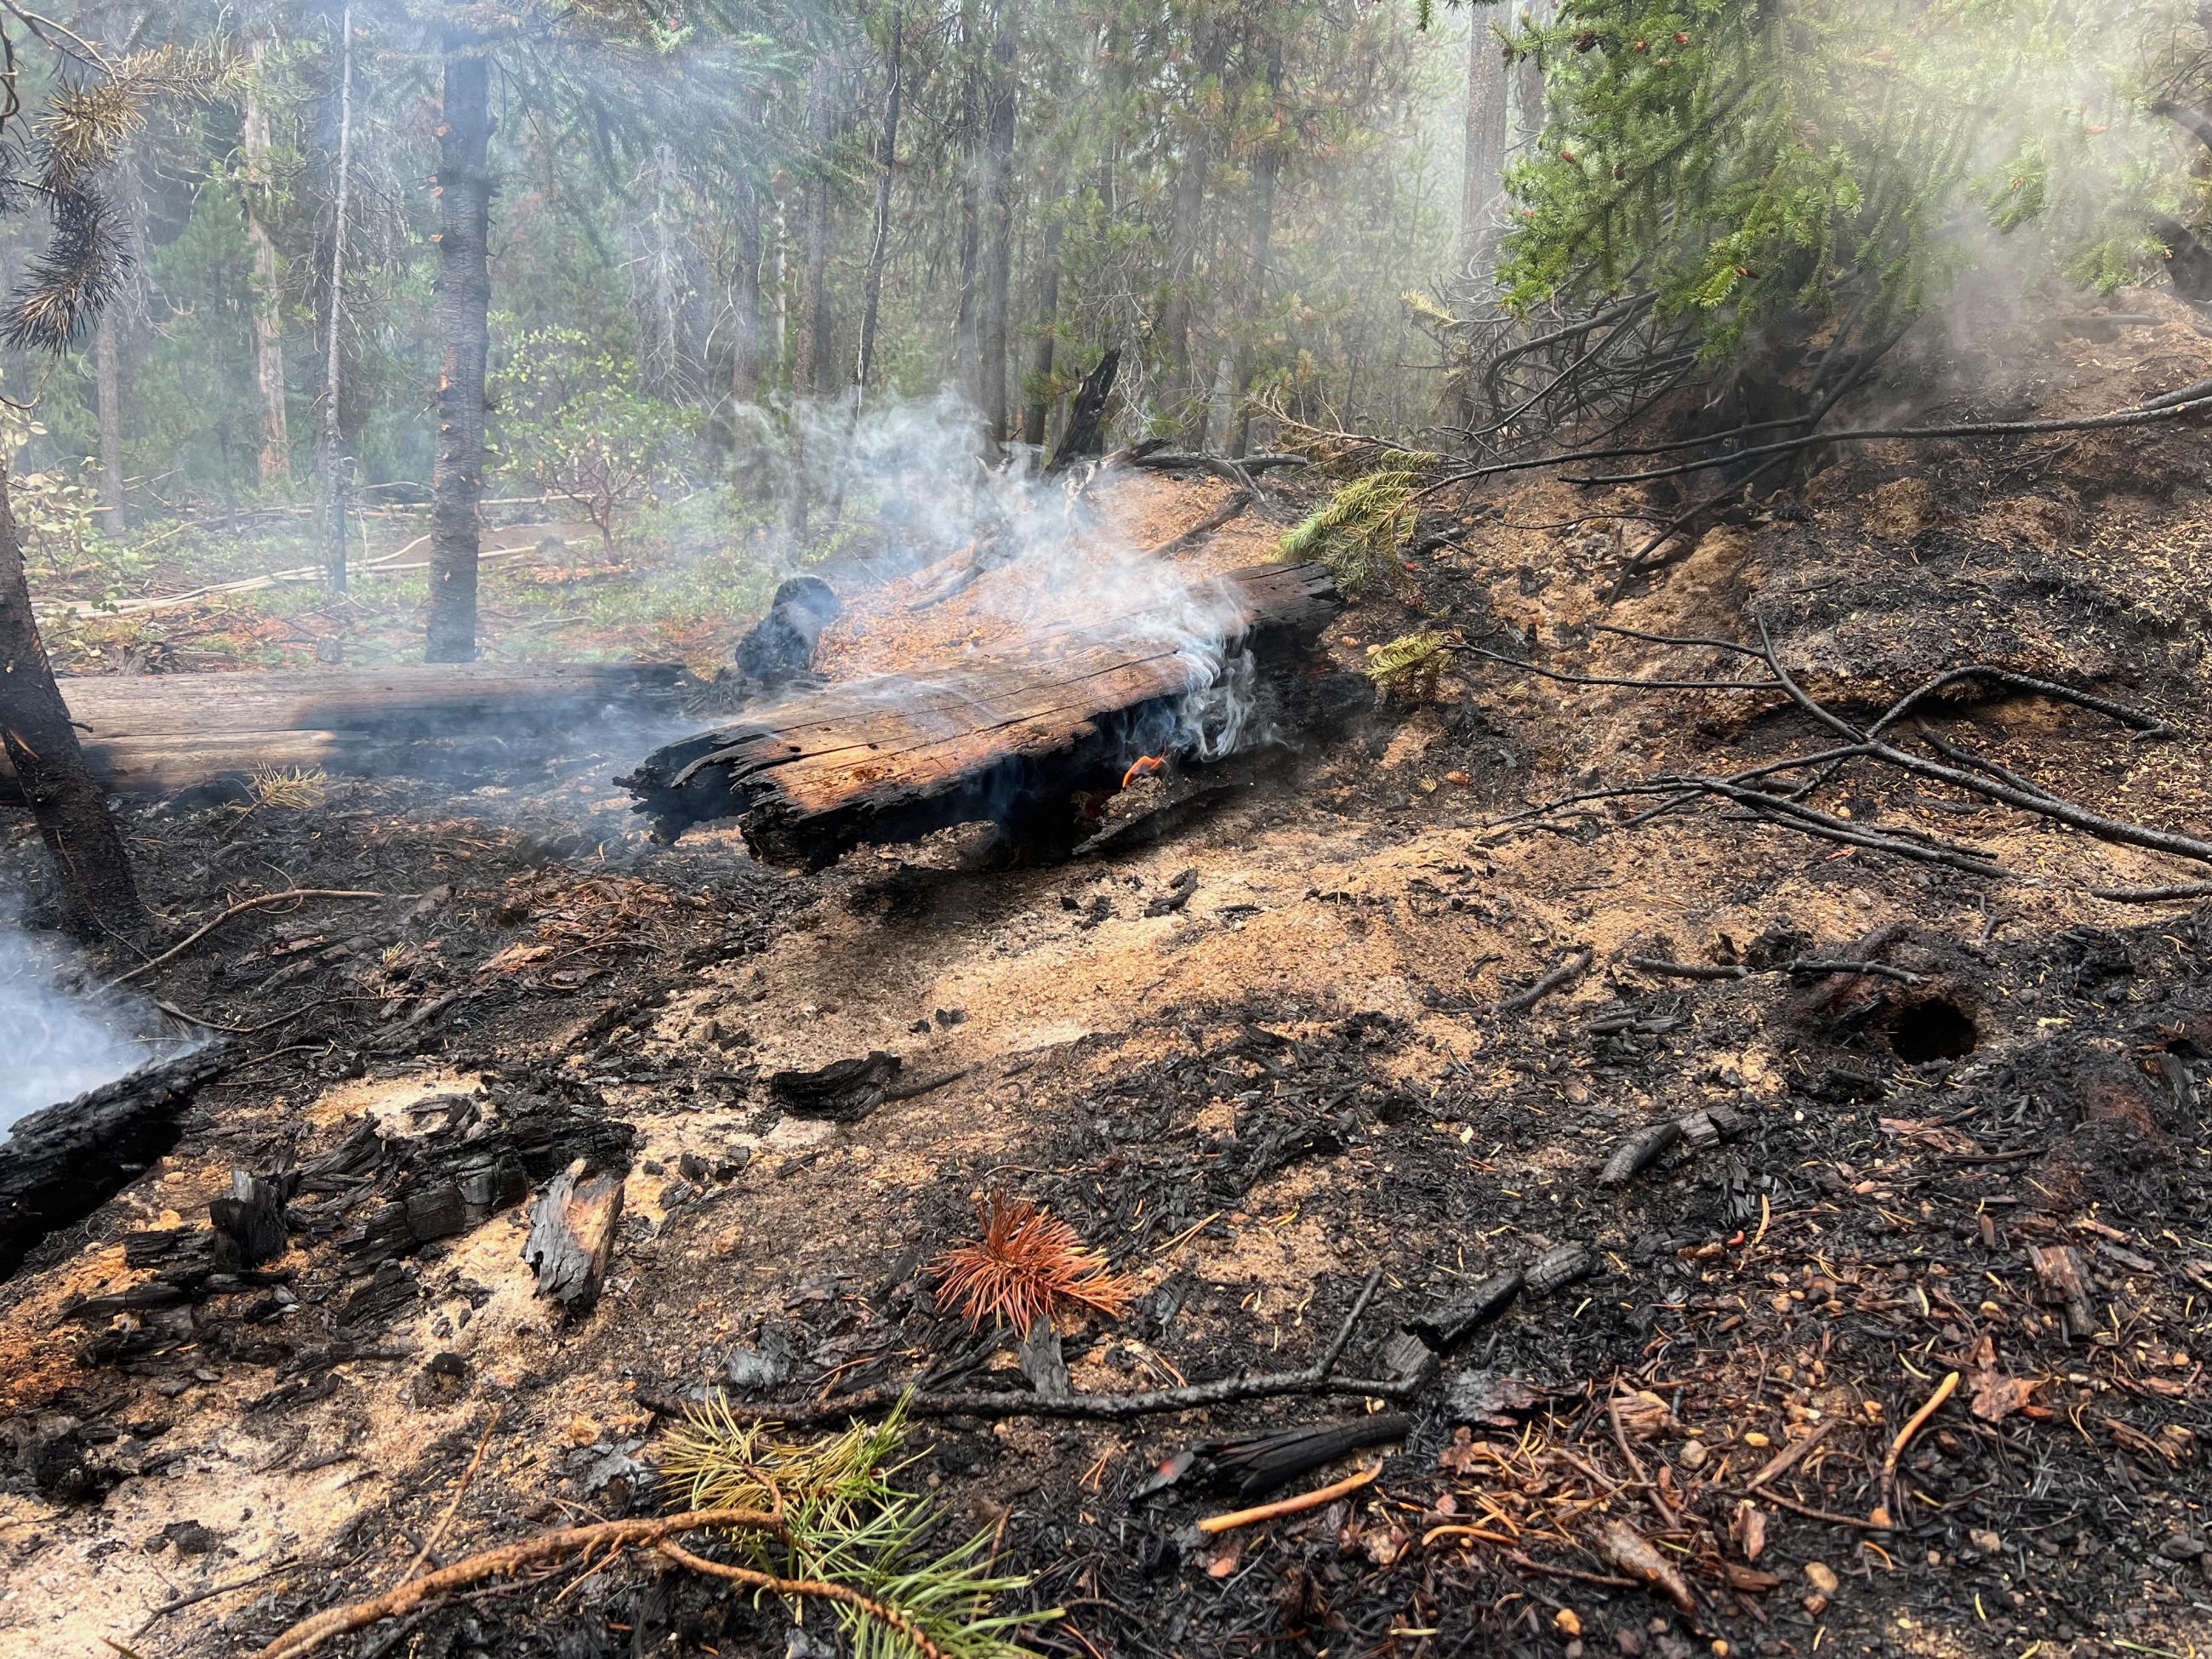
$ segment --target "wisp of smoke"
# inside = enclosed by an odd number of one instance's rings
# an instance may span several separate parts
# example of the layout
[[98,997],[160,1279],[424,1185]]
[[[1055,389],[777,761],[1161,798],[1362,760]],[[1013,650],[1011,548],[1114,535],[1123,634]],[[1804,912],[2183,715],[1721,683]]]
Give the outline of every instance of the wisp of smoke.
[[0,921],[0,1052],[9,1058],[0,1068],[0,1137],[27,1115],[121,1077],[155,1058],[169,1058],[198,1045],[166,1036],[160,1012],[141,998],[116,993],[90,996],[65,990],[63,981],[72,963],[65,951]]

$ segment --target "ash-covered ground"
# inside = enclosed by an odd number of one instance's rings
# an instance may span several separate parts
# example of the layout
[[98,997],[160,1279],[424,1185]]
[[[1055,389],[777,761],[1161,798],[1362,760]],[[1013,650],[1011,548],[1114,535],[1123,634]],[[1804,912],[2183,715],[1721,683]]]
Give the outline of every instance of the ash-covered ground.
[[[980,1340],[934,1301],[927,1267],[993,1193],[1048,1204],[1133,1284],[1127,1316],[1068,1322],[1062,1348],[1075,1391],[1127,1393],[1311,1364],[1379,1267],[1342,1373],[1389,1378],[1416,1325],[1500,1270],[1580,1244],[1595,1271],[1482,1324],[1407,1401],[1402,1433],[1291,1482],[1291,1493],[1380,1462],[1374,1481],[1322,1508],[1213,1534],[1193,1523],[1247,1501],[1190,1476],[1146,1496],[1159,1461],[1205,1442],[1366,1416],[1385,1402],[1316,1393],[1113,1422],[951,1418],[919,1422],[907,1480],[1030,1583],[1006,1604],[1062,1610],[1024,1639],[1062,1654],[2191,1653],[2212,1638],[2203,1356],[2212,1349],[2212,905],[2107,902],[2091,890],[2188,881],[2191,866],[1879,767],[1854,767],[1817,799],[1849,823],[1970,843],[2008,872],[1985,878],[1690,806],[1630,829],[1631,801],[1531,818],[1528,806],[1656,773],[1733,772],[1820,743],[1785,698],[1563,684],[1467,659],[1432,693],[1235,771],[1209,811],[1138,850],[1081,863],[1011,867],[961,832],[798,876],[756,866],[727,830],[652,848],[610,781],[635,755],[577,751],[493,786],[334,781],[318,806],[131,808],[128,828],[151,902],[179,920],[285,882],[392,896],[240,917],[153,984],[238,1048],[171,1153],[0,1290],[0,1634],[38,1655],[247,1653],[307,1611],[390,1586],[427,1546],[438,1561],[578,1519],[652,1510],[671,1413],[703,1389],[792,1401],[920,1382],[933,1390],[1025,1390],[1012,1338]],[[2108,816],[2204,836],[2211,545],[2200,428],[2188,425],[2029,445],[1858,447],[1792,495],[1714,530],[1645,591],[1603,605],[1644,499],[1538,482],[1471,500],[1329,631],[1336,665],[1419,625],[1588,678],[1710,677],[1726,654],[1591,629],[1758,640],[1823,702],[1864,714],[1947,667],[1975,661],[2094,690],[2168,723],[2150,742],[2080,707],[1968,687],[1926,729]],[[428,1607],[342,1650],[433,1657],[798,1652],[783,1608],[618,1559]],[[364,1224],[462,1143],[503,1135],[536,1186],[582,1148],[629,1172],[605,1299],[573,1320],[532,1296],[520,1204],[412,1249]],[[2110,407],[2203,375],[2212,349],[2178,323],[2144,351],[2059,341],[2034,379],[1960,394],[1933,361],[1926,396],[1970,418]],[[164,1297],[146,1232],[199,1229],[233,1170],[303,1170],[287,1254],[214,1294]],[[783,1111],[771,1076],[883,1051],[923,1090],[843,1123]],[[1201,518],[1226,485],[1137,478],[1111,498],[1140,546]],[[1703,1113],[1723,1124],[1610,1185],[1598,1172],[1641,1129]],[[1263,560],[1283,526],[1249,513],[1188,557],[1211,569]],[[1682,1606],[1621,1565],[1623,1526],[1681,1580]],[[1955,1389],[1887,1468],[1899,1431],[1945,1386]],[[1532,1003],[1518,994],[1586,951],[1587,968]],[[1269,487],[1285,519],[1317,487]],[[1745,971],[1690,979],[1630,960]]]

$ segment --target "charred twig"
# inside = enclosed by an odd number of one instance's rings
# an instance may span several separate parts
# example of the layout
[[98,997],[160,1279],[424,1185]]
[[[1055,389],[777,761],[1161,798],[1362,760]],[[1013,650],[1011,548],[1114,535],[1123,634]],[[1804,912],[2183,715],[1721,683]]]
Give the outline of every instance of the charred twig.
[[1642,471],[1568,477],[1565,482],[1589,486],[1643,483],[1716,468],[1754,457],[1781,456],[1831,443],[1893,441],[1930,441],[1956,438],[1991,438],[2139,426],[2212,408],[2212,395],[2155,407],[2141,407],[2091,416],[1996,422],[1965,422],[1938,426],[1851,428],[1800,437]]
[[371,891],[343,890],[295,890],[259,896],[234,904],[198,928],[177,945],[107,981],[100,989],[112,989],[162,966],[184,953],[225,922],[247,912],[276,904],[308,899],[352,900],[381,900],[399,896]]
[[2212,881],[2143,888],[2092,889],[2091,896],[2109,902],[2128,903],[2150,903],[2191,900],[2212,896]]
[[811,1597],[855,1607],[869,1618],[893,1630],[924,1659],[945,1659],[945,1650],[910,1618],[896,1608],[848,1586],[816,1579],[793,1579],[702,1558],[664,1538],[654,1544],[656,1551],[672,1561],[699,1573],[740,1584],[755,1590],[798,1599]]
[[[898,1407],[907,1417],[1045,1418],[1109,1420],[1195,1409],[1239,1401],[1295,1395],[1329,1394],[1397,1400],[1410,1397],[1429,1381],[1425,1368],[1409,1378],[1336,1378],[1334,1370],[1381,1281],[1382,1268],[1372,1269],[1329,1346],[1316,1364],[1300,1371],[1226,1378],[1194,1385],[1133,1395],[1073,1395],[1054,1398],[1004,1393],[915,1394],[902,1387],[878,1386],[825,1401],[744,1404],[728,1401],[721,1407],[740,1420],[800,1425],[875,1415]],[[640,1403],[665,1414],[679,1413],[685,1408],[678,1402],[641,1395]]]
[[1495,1006],[1495,1012],[1501,1013],[1525,1012],[1547,996],[1579,978],[1590,966],[1594,959],[1594,950],[1585,945],[1575,951],[1525,990],[1499,1000]]
[[1744,1493],[1750,1494],[1766,1483],[1780,1476],[1802,1461],[1843,1422],[1840,1418],[1829,1418],[1803,1439],[1794,1442],[1773,1456],[1745,1483]]
[[1140,556],[1146,558],[1168,557],[1199,544],[1217,530],[1239,516],[1253,504],[1255,497],[1251,489],[1239,489],[1194,525],[1176,536],[1144,550]]

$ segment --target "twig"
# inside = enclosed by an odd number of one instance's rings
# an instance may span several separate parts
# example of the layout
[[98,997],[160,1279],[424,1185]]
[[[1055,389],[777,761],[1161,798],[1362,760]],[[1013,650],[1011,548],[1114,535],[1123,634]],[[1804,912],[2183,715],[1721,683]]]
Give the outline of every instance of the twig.
[[1320,1507],[1373,1482],[1382,1467],[1379,1462],[1334,1483],[1294,1497],[1241,1510],[1203,1518],[1197,1523],[1200,1533],[1211,1534]]
[[143,1636],[164,1617],[185,1608],[252,1585],[270,1577],[291,1565],[297,1558],[288,1555],[256,1571],[198,1590],[180,1595],[155,1608],[131,1635],[133,1641]]
[[1212,533],[1240,515],[1254,503],[1255,496],[1251,491],[1240,489],[1199,521],[1176,536],[1144,550],[1139,556],[1149,559],[1168,556],[1195,545]]
[[1761,1486],[1784,1474],[1801,1462],[1838,1426],[1842,1419],[1830,1417],[1803,1439],[1793,1443],[1777,1454],[1750,1478],[1743,1489],[1747,1494],[1755,1492]]
[[921,1097],[963,1079],[979,1069],[978,1066],[971,1065],[942,1073],[903,1087],[884,1091],[879,1099],[884,1103],[899,1102]]
[[402,1585],[415,1577],[426,1563],[452,1523],[467,1491],[482,1462],[492,1437],[498,1426],[504,1411],[495,1408],[471,1459],[441,1516],[397,1583]]
[[697,1572],[794,1599],[810,1597],[848,1605],[896,1632],[925,1659],[947,1659],[944,1649],[932,1640],[915,1620],[901,1611],[847,1586],[820,1580],[784,1578],[739,1566],[716,1562],[697,1555],[665,1539],[653,1547],[665,1558]]
[[227,921],[252,910],[281,903],[306,899],[358,900],[382,900],[395,896],[380,892],[343,890],[294,890],[259,896],[231,906],[170,949],[107,981],[100,988],[104,991],[122,985],[176,958]]
[[1598,1573],[1555,1564],[1540,1563],[1516,1549],[1505,1552],[1509,1559],[1524,1569],[1553,1577],[1610,1588],[1641,1588],[1639,1581],[1619,1575]]
[[2091,896],[2109,902],[2125,903],[2151,903],[2189,900],[2212,896],[2212,881],[2144,888],[2091,889]]
[[1577,979],[1592,964],[1594,951],[1585,945],[1571,953],[1560,963],[1522,992],[1498,1001],[1494,1011],[1500,1013],[1524,1013],[1547,995]]
[[[1050,1397],[1032,1394],[985,1392],[921,1394],[902,1386],[876,1386],[825,1401],[746,1404],[727,1401],[721,1408],[740,1420],[800,1425],[866,1417],[899,1407],[907,1417],[1040,1418],[1117,1419],[1196,1409],[1245,1400],[1314,1394],[1404,1400],[1426,1384],[1426,1369],[1408,1378],[1335,1378],[1335,1365],[1381,1281],[1382,1268],[1371,1270],[1330,1345],[1316,1364],[1300,1371],[1226,1378],[1178,1388],[1132,1395],[1074,1395]],[[680,1415],[687,1409],[683,1403],[639,1393],[639,1403],[663,1415]]]
[[1624,687],[1652,690],[1679,690],[1774,692],[1784,689],[1775,681],[1715,681],[1688,679],[1652,679],[1581,676],[1552,669],[1463,641],[1446,641],[1443,648],[1454,653],[1478,657],[1537,675],[1559,683],[1595,687]]
[[656,1546],[669,1538],[705,1529],[777,1530],[783,1524],[776,1515],[748,1509],[729,1508],[682,1512],[670,1516],[607,1522],[556,1530],[475,1555],[363,1601],[331,1608],[294,1625],[258,1651],[254,1659],[301,1659],[333,1637],[350,1633],[479,1583],[586,1551]]
[[1893,1486],[1900,1458],[1917,1432],[1954,1394],[1961,1382],[1961,1374],[1955,1370],[1948,1373],[1926,1401],[1905,1422],[1893,1439],[1883,1462],[1881,1476],[1886,1498]]
[[1895,1529],[1888,1522],[1853,1516],[1811,1506],[1770,1490],[1761,1490],[1758,1494],[1759,1499],[1805,1517],[1844,1528],[1869,1532],[1888,1532]]
[[1647,482],[1723,466],[1753,457],[1780,456],[1832,443],[1890,441],[1923,441],[1967,437],[1989,438],[2139,426],[2198,411],[2212,405],[2212,396],[2157,408],[2139,408],[2091,416],[2000,422],[1965,422],[1942,426],[1850,428],[1786,440],[1642,471],[1569,477],[1564,481],[1584,486],[1613,485]]

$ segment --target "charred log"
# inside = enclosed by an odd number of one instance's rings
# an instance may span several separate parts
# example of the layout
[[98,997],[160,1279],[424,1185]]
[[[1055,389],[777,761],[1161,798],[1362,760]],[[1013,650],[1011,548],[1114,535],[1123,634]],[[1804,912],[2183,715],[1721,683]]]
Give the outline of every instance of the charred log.
[[756,855],[775,862],[819,866],[859,842],[908,840],[951,824],[984,820],[1012,827],[1048,817],[1079,793],[1109,794],[1139,755],[1166,752],[1188,738],[1188,700],[1248,672],[1260,689],[1299,678],[1285,671],[1304,656],[1339,602],[1326,570],[1310,564],[1267,566],[1231,574],[1200,599],[1206,640],[1141,615],[1041,632],[1019,647],[924,681],[890,677],[832,687],[761,710],[746,721],[701,733],[649,754],[625,783],[667,842],[694,823],[734,817]]
[[1100,453],[1103,425],[1121,358],[1119,348],[1109,349],[1080,385],[1072,403],[1068,422],[1047,471],[1056,472],[1079,458]]
[[[146,794],[242,781],[267,769],[316,768],[358,775],[405,775],[477,764],[511,769],[518,739],[551,739],[612,713],[672,714],[683,671],[675,665],[514,666],[477,665],[349,671],[295,670],[241,674],[190,674],[73,678],[60,682],[71,720],[82,729],[82,749],[94,776],[109,793]],[[15,775],[0,756],[0,800],[20,798]]]
[[19,1120],[0,1146],[0,1278],[13,1273],[28,1250],[47,1234],[83,1218],[175,1146],[181,1132],[179,1120],[197,1091],[230,1064],[227,1049],[215,1047],[153,1066]]

